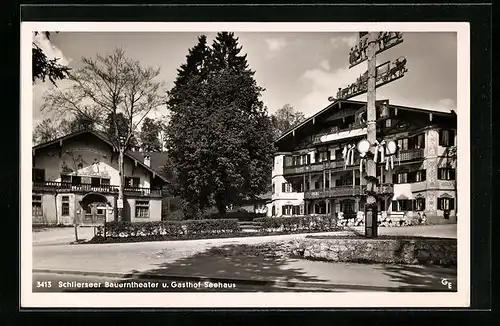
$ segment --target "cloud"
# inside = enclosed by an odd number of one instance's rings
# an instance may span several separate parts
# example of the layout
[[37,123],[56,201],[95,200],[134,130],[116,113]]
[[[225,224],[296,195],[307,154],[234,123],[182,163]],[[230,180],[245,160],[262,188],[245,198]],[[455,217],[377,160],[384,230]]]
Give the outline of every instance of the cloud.
[[[318,68],[306,70],[299,78],[305,87],[310,89],[300,102],[298,109],[308,115],[315,113],[327,106],[329,104],[328,97],[336,95],[337,89],[351,84],[363,73],[365,68],[360,65],[351,69],[343,68],[332,71],[328,71]],[[319,65],[323,68],[323,62]]]
[[266,38],[265,41],[267,45],[268,49],[271,53],[272,54],[278,52],[284,48],[287,44],[287,41],[283,38]]
[[320,63],[320,67],[327,71],[331,70],[330,69],[330,65],[328,60],[326,58],[324,61],[323,59]]
[[347,45],[349,48],[354,46],[358,42],[358,38],[356,35],[352,35],[350,36],[343,36],[330,38],[330,42],[331,42],[334,48],[336,48]]
[[50,59],[59,58],[58,63],[63,65],[67,65],[73,60],[70,58],[65,56],[63,52],[57,47],[46,37],[45,33],[39,33],[33,36],[33,41],[36,45],[40,47],[49,60]]
[[436,109],[447,110],[453,109],[456,110],[456,104],[455,100],[449,98],[446,98],[439,100],[436,105]]

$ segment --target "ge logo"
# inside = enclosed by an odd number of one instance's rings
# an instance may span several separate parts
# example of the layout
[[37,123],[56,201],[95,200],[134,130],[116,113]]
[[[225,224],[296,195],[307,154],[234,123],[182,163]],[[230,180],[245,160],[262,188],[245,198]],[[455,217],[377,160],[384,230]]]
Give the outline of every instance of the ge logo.
[[452,289],[452,287],[453,283],[447,279],[445,278],[444,277],[441,281],[441,283],[443,286],[447,286],[449,288],[447,289]]

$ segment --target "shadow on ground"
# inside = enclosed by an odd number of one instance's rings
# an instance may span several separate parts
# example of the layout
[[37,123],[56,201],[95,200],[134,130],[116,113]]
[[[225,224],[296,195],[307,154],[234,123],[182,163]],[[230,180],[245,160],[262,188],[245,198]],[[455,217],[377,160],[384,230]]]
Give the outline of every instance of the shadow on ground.
[[[365,291],[407,292],[432,291],[451,291],[441,284],[442,278],[448,278],[456,285],[456,278],[449,278],[456,274],[456,270],[438,267],[433,268],[414,266],[392,265],[374,265],[373,267],[391,278],[391,287],[358,285],[340,286],[329,284],[327,279],[322,279],[310,274],[300,268],[292,268],[289,263],[298,259],[283,258],[278,256],[271,251],[266,253],[258,250],[256,246],[238,244],[219,247],[213,247],[204,252],[172,262],[158,264],[156,268],[145,271],[132,271],[125,279],[113,281],[118,284],[130,283],[136,281],[144,282],[149,280],[165,284],[169,284],[168,288],[163,287],[143,289],[116,288],[98,289],[99,292],[243,292],[326,292]],[[230,288],[210,288],[202,285],[206,282],[222,284],[237,284]],[[197,283],[201,281],[202,286],[176,287],[172,283],[180,284]]]
[[[167,280],[160,282],[196,283],[202,278],[209,282],[234,283],[236,278],[243,281],[236,281],[236,288],[181,288],[158,289],[158,291],[167,292],[213,291],[220,292],[230,291],[235,292],[282,292],[286,291],[305,292],[341,292],[334,289],[319,289],[310,284],[308,288],[290,288],[298,282],[304,282],[321,284],[328,281],[312,276],[308,276],[303,270],[286,266],[290,260],[269,255],[255,254],[252,245],[227,245],[220,247],[214,247],[204,252],[169,263],[159,264],[157,268],[145,271],[131,271],[130,277],[118,282],[125,283],[140,279],[155,279],[155,276],[168,275]],[[135,288],[129,292],[136,292]],[[287,285],[287,289],[282,288]],[[117,291],[112,289],[108,291]]]
[[404,292],[409,291],[413,292],[424,291],[441,292],[439,291],[452,292],[457,292],[457,271],[455,267],[425,267],[412,265],[384,265],[382,268],[384,274],[389,276],[392,282],[402,284],[393,290]]

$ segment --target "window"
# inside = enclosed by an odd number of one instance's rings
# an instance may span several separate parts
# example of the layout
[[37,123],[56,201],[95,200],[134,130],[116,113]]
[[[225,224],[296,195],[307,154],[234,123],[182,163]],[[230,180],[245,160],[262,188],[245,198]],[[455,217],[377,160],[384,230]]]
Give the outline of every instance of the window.
[[94,177],[92,178],[91,179],[91,185],[94,187],[99,187],[101,183],[101,179],[100,178],[96,178]]
[[344,177],[342,178],[341,179],[341,185],[346,186],[353,185],[353,182],[352,177]]
[[357,177],[355,179],[355,185],[360,185],[360,179],[361,178]]
[[272,193],[275,194],[275,185],[273,182],[272,187]]
[[301,157],[299,156],[293,156],[292,159],[292,166],[300,166],[301,164]]
[[293,211],[293,206],[291,205],[284,205],[283,208],[283,215],[292,215]]
[[425,148],[425,136],[424,134],[420,134],[413,137],[412,138],[412,148],[417,149],[421,149]]
[[135,212],[136,212],[135,216],[139,218],[148,218],[149,216],[149,201],[137,200],[136,199]]
[[340,149],[336,149],[335,152],[335,160],[341,160],[342,158],[342,150]]
[[45,170],[43,169],[34,169],[33,168],[32,173],[33,182],[44,182],[45,180]]
[[292,184],[290,183],[282,183],[282,192],[284,193],[288,193],[292,192]]
[[273,204],[272,209],[272,216],[276,216],[276,208]]
[[455,140],[455,131],[453,130],[440,130],[439,135],[439,145],[445,147],[447,147],[454,146]]
[[414,182],[421,182],[426,180],[426,170],[419,170],[414,173]]
[[395,184],[399,184],[408,183],[408,173],[406,172],[402,173],[393,174],[393,183]]
[[385,126],[386,128],[390,128],[392,125],[391,119],[386,119],[385,122]]
[[408,144],[408,138],[405,138],[397,140],[397,143],[400,150],[407,150],[409,149]]
[[290,156],[286,156],[284,159],[284,166],[287,167],[292,166],[292,159],[294,159]]
[[439,168],[438,171],[438,179],[441,180],[455,180],[455,173],[456,175],[455,169],[447,168]]
[[424,211],[425,209],[425,198],[417,198],[414,202],[414,210],[417,211]]
[[42,204],[42,196],[40,195],[32,195],[32,215],[35,216],[41,216],[43,215]]
[[81,177],[81,184],[85,184],[87,185],[91,184],[91,178],[89,177]]
[[101,181],[101,185],[110,185],[110,179],[106,178],[102,178]]
[[72,178],[71,177],[70,175],[61,175],[61,182],[64,183],[71,183]]
[[125,186],[127,187],[136,188],[134,187],[139,187],[140,182],[140,178],[138,177],[125,177]]
[[100,208],[98,209],[97,210],[97,215],[103,215],[104,213],[104,209]]
[[61,212],[62,216],[69,216],[69,196],[62,196],[62,207]]
[[303,184],[301,183],[296,183],[292,184],[292,192],[303,192]]
[[398,200],[392,201],[392,211],[396,212],[411,211],[413,207],[413,202],[412,200],[404,199],[402,200]]
[[305,154],[301,156],[302,160],[301,161],[302,165],[310,164],[311,162],[311,156],[309,154]]
[[81,177],[77,176],[73,176],[72,179],[72,185],[75,186],[80,185],[82,184],[81,179]]
[[438,203],[438,209],[441,210],[452,210],[455,208],[454,205],[454,198],[438,198],[437,205]]
[[316,181],[315,184],[315,188],[313,189],[322,189],[322,182],[320,181]]
[[342,212],[345,213],[349,214],[350,213],[354,213],[354,206],[353,202],[347,201],[349,202],[343,202],[342,205]]
[[319,153],[319,162],[324,162],[329,160],[329,153],[328,151],[324,151]]

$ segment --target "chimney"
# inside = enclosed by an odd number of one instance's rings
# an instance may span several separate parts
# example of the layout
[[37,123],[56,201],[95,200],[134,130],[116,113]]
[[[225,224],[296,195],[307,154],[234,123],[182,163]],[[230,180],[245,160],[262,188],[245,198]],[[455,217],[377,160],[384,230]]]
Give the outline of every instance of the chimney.
[[144,154],[144,164],[149,167],[151,166],[151,164],[150,155],[148,154]]

